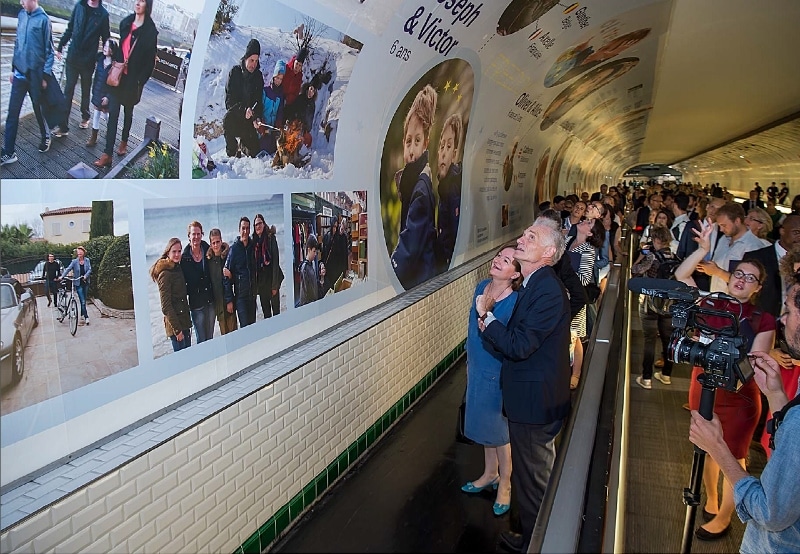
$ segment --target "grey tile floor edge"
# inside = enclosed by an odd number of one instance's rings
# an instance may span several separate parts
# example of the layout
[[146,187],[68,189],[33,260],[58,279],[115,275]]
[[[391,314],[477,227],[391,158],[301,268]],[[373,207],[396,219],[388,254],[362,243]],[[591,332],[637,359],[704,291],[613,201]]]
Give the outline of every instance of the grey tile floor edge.
[[188,428],[194,426],[347,341],[475,270],[491,260],[495,252],[490,251],[415,288],[351,318],[342,325],[325,332],[320,338],[301,351],[289,348],[259,363],[243,369],[222,382],[197,393],[179,403],[166,408],[58,462],[9,484],[0,491],[0,532],[12,527],[61,499],[168,441]]
[[[378,442],[323,494],[308,508],[308,497],[297,495],[236,550],[236,554],[315,552],[498,552],[498,534],[510,526],[511,514],[498,518],[492,512],[493,492],[471,496],[460,491],[463,483],[480,475],[484,467],[482,448],[456,442],[454,429],[466,381],[466,363],[459,358],[421,399]],[[652,390],[644,390],[633,381],[641,370],[644,343],[638,317],[634,315],[631,340],[628,344],[630,360],[628,448],[624,506],[625,516],[620,545],[620,552],[651,553],[679,552],[686,509],[682,501],[683,488],[688,486],[692,461],[692,447],[688,440],[689,413],[681,407],[688,397],[691,368],[683,363],[674,368],[671,386],[654,381]],[[716,541],[693,540],[692,553],[738,553],[745,525],[735,516],[728,536]],[[766,461],[762,450],[751,447],[748,468],[752,474],[759,475]],[[328,474],[339,475],[338,468],[328,466]],[[293,506],[299,517],[290,522]],[[302,490],[311,495],[311,482]],[[695,527],[703,522],[698,512]]]

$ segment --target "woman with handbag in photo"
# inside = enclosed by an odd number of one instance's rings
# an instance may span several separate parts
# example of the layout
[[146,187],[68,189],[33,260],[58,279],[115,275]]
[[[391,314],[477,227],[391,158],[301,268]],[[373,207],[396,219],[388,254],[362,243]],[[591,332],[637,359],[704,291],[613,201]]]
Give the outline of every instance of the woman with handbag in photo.
[[[478,316],[473,299],[469,317],[466,347],[467,357],[467,375],[466,404],[464,420],[464,435],[484,447],[484,472],[479,478],[462,486],[461,490],[467,493],[478,493],[487,488],[498,490],[492,512],[499,517],[510,509],[512,464],[508,422],[502,411],[502,395],[500,387],[501,361],[483,347],[478,327]],[[492,261],[489,272],[490,278],[479,283],[473,296],[484,295],[489,296],[493,315],[504,324],[510,319],[517,297],[517,292],[523,281],[520,264],[514,257],[515,248],[505,247],[499,251]]]
[[132,125],[134,106],[139,103],[144,86],[149,79],[155,66],[158,30],[151,17],[154,0],[135,0],[133,13],[123,19],[119,25],[120,47],[114,57],[114,63],[109,71],[109,79],[113,80],[113,75],[119,73],[119,63],[125,64],[119,76],[119,83],[116,87],[110,82],[110,95],[108,109],[109,116],[104,153],[93,164],[98,167],[111,167],[120,111],[124,106],[124,118],[120,144],[116,152],[121,156],[127,154],[127,143]]

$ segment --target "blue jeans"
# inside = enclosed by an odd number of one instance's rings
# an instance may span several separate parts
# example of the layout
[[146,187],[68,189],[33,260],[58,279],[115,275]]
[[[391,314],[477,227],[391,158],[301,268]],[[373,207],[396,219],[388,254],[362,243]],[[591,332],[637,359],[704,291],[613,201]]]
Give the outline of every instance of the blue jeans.
[[86,307],[86,298],[89,286],[88,284],[83,282],[79,282],[76,288],[76,292],[79,298],[81,307],[81,316],[88,319],[88,315]]
[[76,85],[79,77],[81,82],[81,116],[84,121],[90,119],[89,105],[92,86],[92,76],[94,72],[94,64],[81,66],[75,65],[68,62],[65,64],[66,82],[64,92],[66,103],[66,112],[63,123],[59,124],[62,130],[68,130],[69,124],[68,122]]
[[235,306],[240,328],[254,323],[256,319],[256,300],[255,296],[247,295],[240,296],[237,296],[235,300]]
[[183,332],[184,339],[182,341],[178,341],[175,335],[170,336],[174,352],[187,348],[191,346],[191,329],[184,329]]
[[[20,111],[26,95],[30,95],[32,101],[33,111],[40,129],[41,137],[44,138],[49,137],[49,130],[46,125],[42,112],[41,105],[39,102],[40,94],[36,94],[31,89],[29,80],[14,77],[12,81],[9,102],[9,107],[6,122],[3,152],[10,154],[15,152],[15,146],[18,129]],[[36,86],[40,86],[39,82]]]
[[214,306],[212,302],[203,307],[190,310],[191,319],[196,333],[196,340],[198,344],[213,338],[215,315]]

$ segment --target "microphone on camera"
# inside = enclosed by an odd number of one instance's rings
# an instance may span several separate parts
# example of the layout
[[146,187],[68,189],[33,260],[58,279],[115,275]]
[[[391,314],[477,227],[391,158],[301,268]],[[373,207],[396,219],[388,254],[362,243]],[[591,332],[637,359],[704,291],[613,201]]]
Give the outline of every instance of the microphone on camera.
[[639,277],[628,280],[628,290],[649,296],[674,300],[694,302],[699,296],[699,290],[695,287],[691,287],[679,281],[668,279],[646,278]]

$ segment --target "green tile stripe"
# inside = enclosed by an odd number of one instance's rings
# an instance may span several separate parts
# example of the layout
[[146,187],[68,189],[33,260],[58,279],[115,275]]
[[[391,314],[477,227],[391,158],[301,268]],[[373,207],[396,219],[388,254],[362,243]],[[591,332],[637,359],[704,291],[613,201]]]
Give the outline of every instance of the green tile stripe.
[[430,388],[435,381],[457,362],[464,353],[466,340],[463,340],[385,413],[381,416],[360,436],[351,444],[318,475],[271,517],[237,549],[234,554],[259,554],[272,544],[304,510],[308,508],[341,476],[352,466],[359,457],[378,441],[383,434],[406,412],[410,406]]

